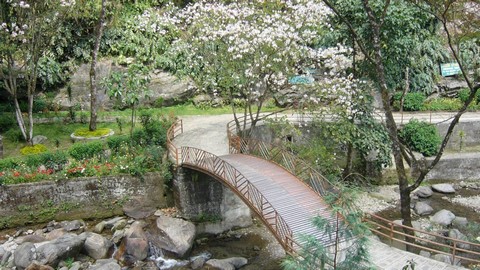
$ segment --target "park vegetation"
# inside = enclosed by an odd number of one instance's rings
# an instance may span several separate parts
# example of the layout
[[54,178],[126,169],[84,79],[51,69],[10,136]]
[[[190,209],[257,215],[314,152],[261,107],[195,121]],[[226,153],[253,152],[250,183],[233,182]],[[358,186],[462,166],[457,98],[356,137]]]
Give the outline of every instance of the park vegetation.
[[[32,144],[35,112],[58,111],[54,104],[49,102],[57,89],[68,86],[69,76],[74,67],[81,63],[91,63],[90,81],[91,95],[89,130],[95,131],[97,121],[96,93],[101,88],[122,107],[130,109],[130,134],[111,137],[104,143],[75,144],[67,150],[39,153],[45,148],[37,146],[25,151],[25,159],[7,158],[0,161],[0,183],[7,184],[47,178],[52,174],[67,177],[127,172],[141,175],[137,170],[164,169],[169,165],[163,159],[164,133],[171,120],[157,119],[147,113],[140,113],[141,128],[134,127],[140,99],[148,97],[149,74],[152,70],[161,69],[192,79],[199,92],[224,99],[229,106],[240,131],[250,121],[253,127],[260,119],[262,109],[273,100],[279,105],[316,115],[312,124],[321,130],[312,147],[290,146],[292,150],[318,166],[331,179],[357,184],[366,176],[355,168],[355,156],[372,161],[376,172],[390,165],[392,153],[401,196],[401,213],[404,225],[411,226],[410,194],[423,183],[426,175],[439,161],[456,125],[464,112],[478,108],[480,68],[479,3],[472,0],[433,0],[411,1],[388,0],[208,1],[137,1],[73,1],[63,0],[29,1],[0,1],[0,88],[10,96],[3,99],[0,132],[9,140],[13,138]],[[399,128],[393,117],[393,110],[417,111],[428,110],[447,110],[455,112],[445,136],[441,139],[432,125],[415,120]],[[447,62],[457,63],[461,71],[456,77],[467,85],[454,99],[428,98],[439,79],[438,64]],[[102,57],[114,59],[118,63],[126,66],[125,72],[114,72],[103,81],[99,81],[95,73],[96,62]],[[372,105],[375,94],[381,97],[383,122],[378,121],[378,113]],[[421,169],[416,179],[408,179],[406,165]],[[346,153],[340,163],[336,154],[342,150]],[[64,117],[75,119],[75,109]],[[423,162],[426,156],[434,157],[431,162]],[[116,122],[121,132],[123,121]],[[293,268],[296,262],[287,262]],[[415,152],[423,154],[419,159]],[[135,156],[134,151],[144,155]]]

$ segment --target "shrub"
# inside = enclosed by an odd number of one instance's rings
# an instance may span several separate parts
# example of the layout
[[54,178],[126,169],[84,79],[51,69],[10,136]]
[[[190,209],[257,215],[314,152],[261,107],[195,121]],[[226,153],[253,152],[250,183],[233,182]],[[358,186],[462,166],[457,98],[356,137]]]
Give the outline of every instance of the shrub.
[[92,141],[94,142],[82,143],[77,143],[71,146],[69,150],[69,153],[74,159],[79,160],[91,158],[100,155],[103,151],[103,142],[101,141]]
[[32,155],[42,153],[47,151],[48,150],[46,146],[42,144],[35,144],[37,145],[29,146],[31,145],[23,147],[20,151],[22,155]]
[[20,130],[21,129],[15,128],[11,128],[4,134],[7,139],[14,143],[16,143],[23,140],[24,139],[22,134]]
[[147,133],[142,129],[137,129],[133,131],[132,136],[132,141],[133,145],[144,146],[147,144]]
[[3,159],[0,159],[0,172],[11,169],[15,169],[16,167],[20,166],[21,162],[18,159],[14,158],[7,158]]
[[[463,103],[465,103],[467,100],[470,94],[470,90],[467,88],[466,88],[459,91],[458,92],[458,99]],[[480,91],[477,91],[475,99],[474,98],[473,104],[478,103],[480,102]]]
[[459,110],[462,106],[462,104],[459,99],[445,98],[436,98],[429,101],[425,104],[425,109],[433,111],[455,111]]
[[26,158],[25,162],[27,166],[34,167],[38,167],[42,165],[43,165],[47,168],[45,169],[51,169],[55,171],[61,170],[63,167],[68,161],[68,160],[67,156],[65,152],[58,151],[56,152],[47,152],[35,155],[31,155]]
[[95,137],[99,137],[108,135],[111,131],[111,129],[107,128],[98,128],[94,131],[91,131],[87,128],[81,128],[76,130],[75,129],[74,135],[77,136],[87,138]]
[[38,99],[34,99],[33,104],[32,111],[35,113],[42,112],[48,109],[48,105],[47,101],[43,98],[36,98]]
[[[420,111],[423,107],[424,101],[425,103],[426,98],[425,94],[418,92],[412,92],[410,93],[406,93],[405,97],[404,98],[403,109],[406,111]],[[394,108],[398,110],[400,107],[400,101],[402,94],[403,93],[396,93],[393,97],[393,98],[394,103],[393,104]]]
[[107,144],[108,146],[113,152],[118,153],[122,146],[124,146],[128,145],[130,139],[129,138],[127,135],[121,135],[119,136],[112,136],[107,138]]
[[417,151],[421,153],[425,156],[432,156],[437,154],[441,139],[435,126],[426,122],[415,120],[417,119],[412,119],[400,130],[399,135],[405,144],[409,146],[412,150]]
[[15,126],[15,122],[13,114],[3,113],[0,116],[0,132],[5,132]]

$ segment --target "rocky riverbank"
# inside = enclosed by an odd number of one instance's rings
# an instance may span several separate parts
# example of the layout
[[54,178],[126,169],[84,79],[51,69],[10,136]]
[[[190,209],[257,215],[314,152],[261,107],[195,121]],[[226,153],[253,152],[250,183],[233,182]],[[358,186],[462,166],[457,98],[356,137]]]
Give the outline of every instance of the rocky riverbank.
[[96,222],[86,222],[79,220],[57,222],[52,221],[44,226],[5,231],[0,234],[0,269],[40,269],[47,270],[51,269],[72,270],[87,269],[91,270],[136,269],[239,269],[278,269],[280,259],[286,255],[281,247],[266,229],[257,222],[253,226],[213,236],[196,235],[196,225],[177,217],[174,207],[153,212],[142,209],[127,212],[128,216],[120,216]]

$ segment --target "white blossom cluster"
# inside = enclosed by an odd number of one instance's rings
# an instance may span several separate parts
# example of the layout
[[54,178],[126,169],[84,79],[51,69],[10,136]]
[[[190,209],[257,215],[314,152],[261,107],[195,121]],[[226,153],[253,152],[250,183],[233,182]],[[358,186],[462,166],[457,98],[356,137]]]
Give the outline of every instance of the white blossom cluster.
[[172,17],[172,12],[177,10],[172,3],[170,4],[162,10],[154,8],[148,9],[144,11],[144,13],[136,17],[136,28],[141,31],[160,35],[166,35],[168,32],[168,28],[173,25],[179,23],[173,15]]
[[63,7],[71,7],[75,5],[76,1],[74,0],[60,0],[60,6]]
[[[12,16],[8,22],[0,22],[0,34],[3,38],[4,42],[12,44],[19,43],[27,43],[29,34],[29,31],[35,30],[35,27],[39,28],[38,24],[41,22],[50,25],[57,22],[61,11],[68,12],[67,8],[75,6],[75,0],[57,0],[59,2],[46,4],[42,7],[46,9],[39,12],[37,8],[31,8],[31,5],[26,1],[7,0],[6,3],[7,3],[6,7],[15,10],[16,16]],[[35,21],[31,21],[33,17]],[[32,5],[36,3],[33,1]],[[36,13],[35,16],[31,14]]]
[[258,100],[267,93],[272,93],[289,86],[288,79],[298,74],[299,70],[306,68],[314,68],[325,72],[312,89],[317,89],[304,97],[304,102],[323,104],[328,100],[338,102],[340,108],[344,108],[350,112],[356,112],[351,100],[355,95],[357,81],[347,77],[346,70],[352,66],[349,56],[351,49],[341,45],[330,48],[313,48],[318,36],[323,31],[329,31],[332,27],[327,23],[332,12],[322,1],[306,0],[269,1],[265,0],[253,0],[251,1],[234,1],[230,4],[199,1],[177,12],[171,12],[152,21],[152,14],[144,14],[140,24],[144,28],[167,24],[172,24],[184,31],[181,39],[173,43],[173,47],[187,59],[188,73],[194,74],[199,87],[214,92],[235,88],[238,95],[251,101]]

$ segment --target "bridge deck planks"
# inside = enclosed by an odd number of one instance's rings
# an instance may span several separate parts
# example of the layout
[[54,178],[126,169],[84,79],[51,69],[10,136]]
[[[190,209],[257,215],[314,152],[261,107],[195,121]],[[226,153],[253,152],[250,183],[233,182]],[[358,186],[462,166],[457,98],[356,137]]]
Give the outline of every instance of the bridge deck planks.
[[319,215],[332,221],[331,212],[326,202],[305,184],[293,175],[281,167],[271,162],[252,156],[240,154],[231,154],[219,157],[232,165],[250,181],[265,197],[282,217],[289,226],[293,233],[294,239],[300,242],[300,235],[304,234],[308,234],[313,236],[327,246],[331,245],[334,240],[334,233],[331,240],[323,231],[317,229],[312,222],[312,218]]

